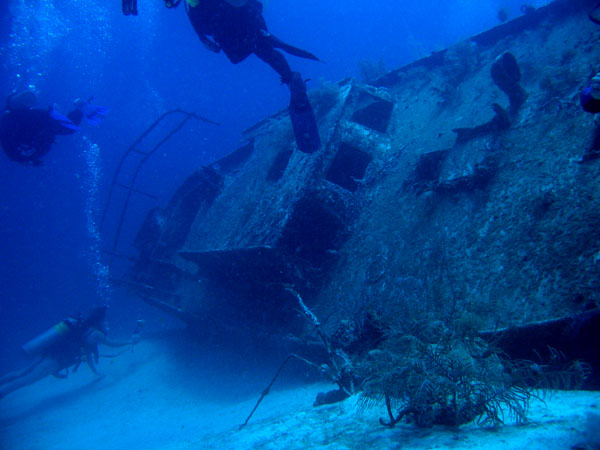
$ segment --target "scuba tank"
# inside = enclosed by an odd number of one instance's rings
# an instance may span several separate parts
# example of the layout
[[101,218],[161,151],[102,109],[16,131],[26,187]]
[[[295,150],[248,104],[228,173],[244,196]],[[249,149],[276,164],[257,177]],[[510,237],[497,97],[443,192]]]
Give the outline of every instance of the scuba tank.
[[52,346],[63,340],[78,323],[76,319],[72,318],[68,318],[61,321],[43,333],[34,338],[22,346],[22,350],[28,355],[34,355],[42,353]]

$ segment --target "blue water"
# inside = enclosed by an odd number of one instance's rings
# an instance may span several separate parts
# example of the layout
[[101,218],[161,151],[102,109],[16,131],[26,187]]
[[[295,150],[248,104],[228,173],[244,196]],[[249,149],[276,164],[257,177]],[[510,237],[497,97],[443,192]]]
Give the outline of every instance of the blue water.
[[[98,235],[98,222],[112,174],[124,149],[160,114],[177,106],[221,122],[219,127],[197,122],[187,127],[173,144],[162,149],[143,173],[139,186],[159,196],[157,203],[136,197],[124,230],[120,251],[131,254],[130,242],[146,211],[155,204],[164,205],[192,168],[209,162],[237,148],[242,131],[266,116],[286,107],[289,99],[288,89],[280,84],[276,72],[253,56],[234,66],[223,55],[207,52],[195,35],[182,6],[176,10],[166,10],[160,0],[139,0],[139,17],[123,17],[118,1],[90,0],[5,0],[1,1],[0,42],[2,69],[0,73],[0,95],[31,88],[38,96],[40,107],[55,103],[66,113],[75,98],[94,96],[96,102],[111,108],[109,116],[98,127],[86,126],[75,136],[60,137],[40,168],[20,165],[0,155],[1,202],[0,285],[0,372],[19,363],[19,346],[44,328],[70,313],[83,312],[96,303],[109,302],[111,327],[124,334],[135,319],[153,315],[145,305],[110,285],[100,249],[108,243]],[[522,0],[458,0],[450,2],[438,0],[306,0],[302,2],[268,0],[263,11],[271,32],[283,40],[317,54],[325,64],[288,57],[293,69],[312,79],[308,88],[318,88],[321,80],[335,82],[350,76],[359,77],[359,60],[383,61],[390,70],[497,24],[497,9],[506,8],[510,17],[517,17]],[[548,2],[539,1],[531,3],[538,7]],[[116,211],[108,220],[114,225]]]

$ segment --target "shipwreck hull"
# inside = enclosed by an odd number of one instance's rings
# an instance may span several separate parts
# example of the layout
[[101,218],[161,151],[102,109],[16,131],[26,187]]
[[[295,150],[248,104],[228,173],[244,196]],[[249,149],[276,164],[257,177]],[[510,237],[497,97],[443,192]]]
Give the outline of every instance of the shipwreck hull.
[[[292,126],[285,111],[266,119],[246,131],[244,144],[229,156],[193,173],[158,219],[149,215],[138,237],[140,257],[132,273],[131,283],[145,286],[139,292],[193,324],[210,316],[246,331],[274,329],[275,336],[303,329],[303,320],[283,293],[286,285],[292,285],[326,321],[329,330],[365,311],[390,320],[414,320],[425,313],[444,319],[469,321],[480,330],[565,318],[598,308],[600,301],[600,160],[585,157],[592,150],[595,130],[592,118],[578,106],[578,94],[598,68],[600,28],[586,18],[591,1],[560,1],[390,73],[368,85],[349,79],[311,93],[323,144],[321,151],[308,155],[295,150]],[[521,99],[516,102],[492,68],[507,51],[518,65]]]

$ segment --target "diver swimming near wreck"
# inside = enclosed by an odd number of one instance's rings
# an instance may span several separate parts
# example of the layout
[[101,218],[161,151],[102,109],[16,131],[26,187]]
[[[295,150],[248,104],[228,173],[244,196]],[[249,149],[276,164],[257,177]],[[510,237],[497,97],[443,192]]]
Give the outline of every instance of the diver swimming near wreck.
[[60,378],[67,378],[70,367],[74,373],[84,360],[95,375],[102,376],[95,365],[99,362],[98,344],[102,344],[110,347],[121,347],[135,344],[139,341],[140,321],[130,340],[124,341],[116,341],[108,338],[108,333],[105,323],[105,318],[108,306],[101,306],[93,309],[87,317],[68,317],[24,345],[22,349],[29,356],[36,357],[35,361],[26,368],[7,374],[0,378],[0,399],[12,392],[23,387],[28,386],[48,376],[53,375]]
[[[583,109],[587,112],[594,114],[600,113],[600,72],[598,72],[590,81],[580,94],[580,103]],[[588,14],[588,18],[594,23],[600,25],[600,2],[597,2]]]
[[6,100],[5,112],[0,119],[0,143],[6,155],[12,160],[23,164],[42,165],[41,158],[49,152],[55,140],[56,136],[73,134],[80,129],[79,125],[85,117],[89,123],[96,124],[107,114],[108,109],[91,103],[91,99],[87,101],[81,100],[75,101],[73,110],[64,116],[53,106],[46,109],[34,108],[37,102],[35,94],[30,91],[26,91],[9,95]]
[[[583,110],[594,115],[600,113],[600,72],[597,72],[592,78],[580,94],[580,104]],[[583,163],[600,158],[600,128],[598,125],[597,115],[594,119],[595,127],[594,136],[591,146],[587,148],[579,162]],[[588,18],[595,24],[600,24],[600,2],[598,2],[588,14]]]
[[[289,111],[298,148],[305,153],[312,153],[318,150],[321,144],[314,113],[306,92],[306,85],[300,73],[292,71],[284,56],[278,49],[299,57],[319,61],[318,57],[309,52],[283,42],[268,31],[262,12],[262,4],[256,0],[186,0],[186,10],[191,23],[198,36],[207,49],[217,53],[222,50],[233,64],[240,63],[252,53],[272,67],[279,74],[282,83],[288,85],[291,93]],[[169,0],[165,0],[166,7],[173,7],[179,4]]]
[[580,101],[582,108],[587,112],[594,113],[592,114],[600,113],[600,73],[597,73],[591,80],[586,88],[581,92]]

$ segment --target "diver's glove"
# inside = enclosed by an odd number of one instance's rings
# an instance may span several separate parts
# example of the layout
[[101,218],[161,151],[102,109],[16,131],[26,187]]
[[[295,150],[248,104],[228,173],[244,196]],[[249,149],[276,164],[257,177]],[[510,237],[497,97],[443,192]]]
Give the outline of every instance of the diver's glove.
[[79,98],[75,100],[73,104],[74,108],[82,112],[84,112],[84,111],[89,103],[89,102],[84,100],[80,98]]
[[74,103],[74,108],[81,113],[83,117],[85,117],[88,123],[95,125],[99,124],[104,117],[109,113],[109,109],[105,107],[97,105],[91,103],[94,97],[92,97],[86,101],[82,99],[77,99]]

